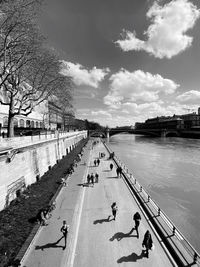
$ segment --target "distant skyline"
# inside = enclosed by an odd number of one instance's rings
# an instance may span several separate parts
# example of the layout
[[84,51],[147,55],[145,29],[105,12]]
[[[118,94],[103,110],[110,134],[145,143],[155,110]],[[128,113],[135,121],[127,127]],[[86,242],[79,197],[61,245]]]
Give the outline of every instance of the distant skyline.
[[165,115],[182,114],[197,110],[200,105],[200,36],[199,32],[200,24],[200,3],[196,0],[174,0],[170,1],[162,0],[158,1],[145,0],[46,0],[41,20],[41,26],[43,33],[47,36],[50,43],[61,55],[62,63],[62,73],[71,76],[76,86],[74,92],[74,102],[76,117],[97,122],[105,126],[133,125],[148,118]]

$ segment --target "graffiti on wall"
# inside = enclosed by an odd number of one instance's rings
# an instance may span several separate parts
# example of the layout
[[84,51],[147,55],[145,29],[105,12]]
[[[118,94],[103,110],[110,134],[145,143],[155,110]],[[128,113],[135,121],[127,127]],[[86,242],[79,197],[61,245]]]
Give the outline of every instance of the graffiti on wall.
[[22,177],[13,182],[7,186],[7,191],[6,198],[5,207],[9,205],[10,202],[18,196],[17,194],[23,191],[26,187],[25,179],[23,175]]

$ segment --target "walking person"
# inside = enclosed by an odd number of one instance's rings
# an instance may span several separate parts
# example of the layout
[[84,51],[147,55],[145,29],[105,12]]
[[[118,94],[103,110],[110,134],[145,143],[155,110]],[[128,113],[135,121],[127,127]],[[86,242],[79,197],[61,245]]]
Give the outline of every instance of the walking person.
[[150,233],[149,230],[147,230],[144,236],[143,243],[142,241],[142,246],[146,248],[146,251],[145,251],[147,259],[149,256],[149,249],[151,249],[153,244],[152,238]]
[[119,173],[121,179],[122,173],[122,169],[123,168],[119,167]]
[[41,226],[43,226],[48,225],[46,223],[45,212],[44,214],[44,209],[40,209],[37,217]]
[[98,157],[97,162],[98,167],[100,163],[100,159]]
[[65,243],[63,244],[65,244],[63,248],[63,251],[66,247],[67,240],[67,236],[69,229],[69,224],[68,226],[65,219],[63,222],[63,224],[60,230],[63,234],[64,240]]
[[98,183],[98,180],[99,176],[97,172],[95,175],[95,182]]
[[97,161],[96,163],[96,158],[94,161],[94,165],[96,168]]
[[88,174],[87,177],[87,183],[89,186],[90,182],[90,174]]
[[130,231],[130,235],[133,231],[134,230],[136,230],[137,236],[138,239],[139,237],[139,231],[138,230],[141,218],[140,214],[138,213],[140,212],[136,212],[133,216],[133,220],[135,221],[135,227],[131,229],[133,230]]
[[110,167],[111,172],[113,168],[113,164],[111,162]]
[[119,173],[120,173],[119,167],[117,167],[116,171],[117,177],[119,177]]
[[91,173],[90,178],[90,180],[93,186],[94,186],[94,177],[93,173]]
[[116,215],[118,208],[115,201],[114,203],[113,201],[113,204],[111,206],[113,218],[114,221],[116,217]]

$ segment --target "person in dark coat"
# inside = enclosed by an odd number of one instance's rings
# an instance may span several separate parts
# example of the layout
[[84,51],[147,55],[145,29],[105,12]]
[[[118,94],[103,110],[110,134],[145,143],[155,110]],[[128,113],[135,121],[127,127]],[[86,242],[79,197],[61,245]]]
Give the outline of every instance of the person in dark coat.
[[143,243],[142,241],[142,246],[146,248],[146,252],[145,250],[147,258],[149,257],[149,249],[151,249],[153,244],[152,238],[150,233],[149,230],[147,230],[144,236]]
[[120,171],[118,166],[116,170],[117,176],[118,177],[119,177]]
[[95,174],[91,173],[90,178],[90,180],[93,186],[94,186],[94,175]]
[[88,174],[87,177],[87,183],[90,184],[90,181],[91,177],[90,179],[90,174]]
[[136,230],[137,236],[138,239],[139,237],[139,231],[138,230],[141,218],[140,214],[138,213],[140,212],[136,212],[133,216],[133,220],[135,221],[135,227],[131,229],[133,230],[130,231],[130,235],[133,231],[134,230]]
[[113,168],[113,164],[111,162],[110,167],[111,172]]
[[98,167],[100,163],[100,159],[98,157],[97,162]]
[[98,183],[99,177],[98,173],[96,173],[95,176],[95,183]]
[[114,221],[116,217],[116,215],[118,208],[115,201],[114,203],[113,201],[113,204],[111,206],[113,218]]

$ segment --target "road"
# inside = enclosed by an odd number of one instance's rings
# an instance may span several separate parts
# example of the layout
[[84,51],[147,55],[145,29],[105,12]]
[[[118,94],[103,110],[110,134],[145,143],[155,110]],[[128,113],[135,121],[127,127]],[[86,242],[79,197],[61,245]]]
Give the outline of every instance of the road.
[[[68,182],[68,186],[63,188],[57,200],[57,207],[52,216],[49,220],[48,225],[43,227],[38,234],[21,264],[25,267],[62,267],[67,266],[81,267],[134,266],[166,266],[175,266],[169,255],[164,250],[162,244],[156,236],[148,222],[131,194],[122,178],[116,178],[115,166],[111,172],[109,168],[111,161],[107,160],[108,154],[102,143],[96,145],[93,149],[86,148],[84,157],[72,176]],[[142,242],[144,234],[148,228],[151,232],[155,249],[151,252],[148,259],[142,251]],[[64,240],[61,240],[59,244],[55,242],[61,237],[60,228],[65,218],[70,226],[70,230],[68,238],[67,248],[63,251]],[[142,218],[139,229],[140,236],[138,240],[135,232],[128,234],[134,225],[132,218],[136,210],[140,213]],[[94,187],[90,186],[83,186],[86,180],[87,173],[93,173],[99,173],[99,183],[95,183]],[[111,215],[111,203],[117,202],[118,210],[116,220],[108,220],[108,216]],[[103,152],[107,155],[101,161],[99,166],[95,167],[93,161],[99,156],[99,152]],[[82,163],[89,157],[87,167]]]

